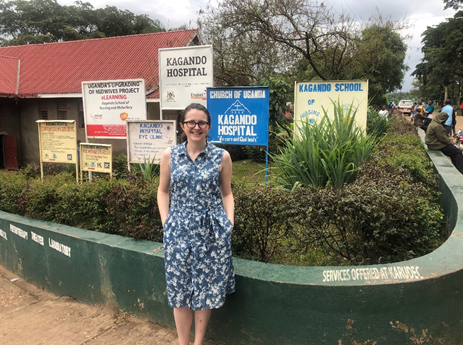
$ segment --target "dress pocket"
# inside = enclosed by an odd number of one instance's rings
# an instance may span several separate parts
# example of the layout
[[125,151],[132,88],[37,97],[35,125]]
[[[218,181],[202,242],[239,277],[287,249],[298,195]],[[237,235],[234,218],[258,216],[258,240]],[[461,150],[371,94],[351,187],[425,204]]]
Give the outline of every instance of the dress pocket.
[[211,223],[213,230],[215,236],[217,240],[228,240],[230,237],[232,232],[233,226],[230,220],[223,209],[221,209],[216,212],[214,212],[214,216],[212,221]]

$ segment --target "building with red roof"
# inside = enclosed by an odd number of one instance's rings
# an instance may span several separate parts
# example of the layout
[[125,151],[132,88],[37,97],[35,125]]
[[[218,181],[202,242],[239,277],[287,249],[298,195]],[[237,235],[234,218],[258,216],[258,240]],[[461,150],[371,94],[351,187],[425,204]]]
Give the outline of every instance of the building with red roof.
[[[79,140],[85,141],[85,128],[82,101],[82,81],[134,79],[145,79],[148,120],[159,119],[160,115],[158,83],[159,83],[158,49],[199,45],[200,41],[196,29],[156,33],[53,43],[5,47],[0,47],[0,145],[0,168],[12,168],[11,163],[12,148],[9,146],[9,154],[3,154],[11,143],[11,136],[16,137],[16,159],[21,165],[39,161],[38,134],[36,120],[76,120]],[[113,153],[124,152],[126,145],[124,140],[106,139],[100,142],[113,144]],[[176,112],[162,115],[165,119],[176,118]]]

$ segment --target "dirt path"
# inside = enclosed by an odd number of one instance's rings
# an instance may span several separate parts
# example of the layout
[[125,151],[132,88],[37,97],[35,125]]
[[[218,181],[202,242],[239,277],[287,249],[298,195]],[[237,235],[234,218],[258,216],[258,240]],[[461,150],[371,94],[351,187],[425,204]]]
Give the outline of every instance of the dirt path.
[[161,345],[178,344],[175,330],[147,321],[140,320],[126,313],[122,313],[103,306],[83,304],[69,297],[58,297],[29,284],[4,268],[0,264],[0,344],[17,345],[134,345],[142,344]]

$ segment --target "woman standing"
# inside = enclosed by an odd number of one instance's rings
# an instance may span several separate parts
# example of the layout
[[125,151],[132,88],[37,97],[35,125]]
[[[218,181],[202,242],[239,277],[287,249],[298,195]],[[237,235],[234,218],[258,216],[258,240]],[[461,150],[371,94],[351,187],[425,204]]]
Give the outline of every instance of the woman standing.
[[208,110],[203,105],[192,103],[179,115],[179,123],[186,137],[186,141],[165,151],[161,157],[160,179],[158,191],[158,206],[164,229],[165,266],[168,303],[174,310],[174,316],[180,345],[189,345],[189,335],[194,315],[195,327],[195,336],[194,345],[202,344],[212,309],[220,308],[225,302],[226,295],[235,291],[235,284],[231,250],[231,235],[234,219],[234,201],[231,189],[232,163],[229,153],[207,142],[208,133],[211,128],[211,118]]

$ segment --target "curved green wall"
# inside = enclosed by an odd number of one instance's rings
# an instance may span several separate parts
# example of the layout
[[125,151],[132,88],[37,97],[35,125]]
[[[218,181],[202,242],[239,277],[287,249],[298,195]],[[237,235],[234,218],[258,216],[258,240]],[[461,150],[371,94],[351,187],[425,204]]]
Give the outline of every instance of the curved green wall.
[[[213,313],[207,336],[210,341],[219,344],[331,344],[335,345],[428,344],[463,344],[463,222],[459,221],[463,203],[463,177],[440,152],[428,151],[440,177],[441,202],[450,221],[451,236],[439,249],[425,256],[408,261],[385,265],[333,267],[302,267],[267,264],[234,258],[238,291],[229,296],[225,306]],[[0,212],[0,263],[23,278],[58,295],[68,295],[87,303],[107,304],[153,321],[174,327],[172,312],[167,305],[162,244],[135,240],[35,220]]]

